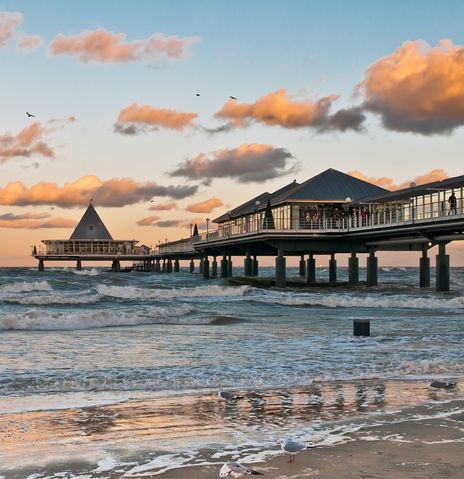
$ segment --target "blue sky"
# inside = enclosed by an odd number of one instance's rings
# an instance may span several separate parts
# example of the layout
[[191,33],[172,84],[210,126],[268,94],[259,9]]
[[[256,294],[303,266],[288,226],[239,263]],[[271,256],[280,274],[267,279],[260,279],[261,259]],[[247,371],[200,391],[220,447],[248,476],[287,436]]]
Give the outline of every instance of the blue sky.
[[[16,134],[27,125],[24,111],[29,110],[37,114],[39,121],[73,115],[78,121],[51,134],[48,140],[55,148],[55,159],[15,158],[0,164],[0,188],[11,182],[20,181],[28,186],[48,180],[63,185],[85,175],[96,175],[103,180],[114,178],[133,178],[136,182],[154,181],[160,184],[186,184],[188,179],[171,178],[167,173],[180,163],[201,153],[237,148],[243,144],[257,143],[288,149],[301,169],[295,176],[302,181],[330,166],[345,171],[357,170],[370,177],[388,176],[400,183],[441,167],[451,176],[462,174],[463,128],[456,128],[449,134],[426,135],[388,130],[382,126],[378,115],[367,113],[364,133],[355,131],[319,133],[311,128],[291,129],[254,123],[249,127],[215,135],[165,129],[133,136],[120,135],[113,132],[113,126],[121,110],[134,102],[198,114],[197,122],[204,126],[217,126],[222,122],[213,118],[231,94],[247,104],[284,87],[292,97],[315,99],[334,94],[340,95],[333,105],[334,109],[357,105],[362,100],[352,97],[357,84],[363,80],[368,67],[396,51],[404,42],[421,39],[434,47],[441,39],[451,39],[454,45],[463,45],[464,3],[459,1],[374,1],[198,1],[90,1],[66,2],[46,1],[0,1],[0,12],[20,11],[24,19],[18,30],[44,38],[44,46],[26,55],[17,52],[13,40],[0,50],[1,73],[0,78],[1,105],[0,134]],[[158,31],[166,36],[198,37],[198,42],[190,46],[188,58],[180,60],[157,58],[139,62],[102,64],[97,62],[83,63],[71,55],[52,56],[46,49],[57,34],[72,36],[99,28],[127,35],[127,41],[147,38]],[[201,185],[195,197],[180,201],[177,210],[159,214],[163,219],[188,217],[184,206],[214,197],[222,199],[225,209],[265,189],[271,190],[293,179],[290,175],[268,179],[266,185],[245,183],[229,178],[216,179],[210,186]],[[108,208],[106,215],[118,233],[148,242],[157,235],[174,239],[181,233],[176,228],[163,230],[137,226],[134,220],[147,216],[147,204],[139,203],[119,208]],[[50,206],[0,206],[0,214],[50,210]],[[80,216],[80,208],[65,208],[57,204],[51,214],[74,219]],[[29,233],[34,242],[44,235],[67,236],[68,229],[51,231],[35,230]],[[22,230],[1,228],[10,241],[15,242]],[[13,256],[20,257],[19,246],[12,247]],[[121,215],[132,220],[117,222]],[[220,208],[210,216],[222,213]]]

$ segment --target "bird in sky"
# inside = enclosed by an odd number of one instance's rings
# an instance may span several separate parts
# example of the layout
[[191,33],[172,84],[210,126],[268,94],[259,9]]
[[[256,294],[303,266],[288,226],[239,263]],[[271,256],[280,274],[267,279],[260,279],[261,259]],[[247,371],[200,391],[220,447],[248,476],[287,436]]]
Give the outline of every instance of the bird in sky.
[[27,117],[34,117],[35,119],[35,115],[32,114],[28,112],[26,112]]
[[199,97],[201,95],[198,93],[196,93],[196,96]]
[[290,463],[295,461],[295,456],[302,451],[311,448],[315,447],[314,444],[307,445],[299,443],[293,440],[289,439],[281,439],[278,443],[281,447],[282,451],[283,451],[289,455],[289,459],[288,462]]
[[230,99],[236,101],[237,101],[237,98],[233,96],[229,96]]
[[263,473],[259,472],[244,465],[238,462],[226,462],[222,467],[219,474],[220,478],[232,477],[238,479],[244,476],[249,475],[263,475]]

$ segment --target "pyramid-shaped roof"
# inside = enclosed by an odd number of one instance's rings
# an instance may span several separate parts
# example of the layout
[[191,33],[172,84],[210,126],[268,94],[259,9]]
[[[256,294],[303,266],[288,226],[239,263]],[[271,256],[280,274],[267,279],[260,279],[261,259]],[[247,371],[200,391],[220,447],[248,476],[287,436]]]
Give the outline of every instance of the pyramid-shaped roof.
[[295,188],[274,197],[270,204],[276,204],[288,201],[325,201],[344,202],[348,196],[352,200],[357,200],[364,198],[381,194],[388,193],[388,190],[368,182],[359,179],[334,169],[330,168],[300,184]]
[[91,202],[88,207],[70,238],[70,240],[86,240],[90,239],[101,240],[113,240],[113,239],[108,230],[99,216]]

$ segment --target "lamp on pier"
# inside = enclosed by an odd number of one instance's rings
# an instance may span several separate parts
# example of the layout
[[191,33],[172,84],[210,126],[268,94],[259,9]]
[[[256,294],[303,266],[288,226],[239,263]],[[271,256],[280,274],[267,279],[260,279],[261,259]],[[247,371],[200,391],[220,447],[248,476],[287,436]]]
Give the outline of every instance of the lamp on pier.
[[206,237],[208,240],[209,228],[209,223],[210,219],[208,218],[206,218]]

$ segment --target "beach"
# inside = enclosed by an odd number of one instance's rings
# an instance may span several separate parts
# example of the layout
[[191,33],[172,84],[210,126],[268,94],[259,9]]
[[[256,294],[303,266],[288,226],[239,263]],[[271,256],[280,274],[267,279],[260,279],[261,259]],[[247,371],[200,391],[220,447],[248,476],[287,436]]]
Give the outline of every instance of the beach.
[[[223,463],[230,460],[246,462],[270,477],[391,477],[392,471],[399,477],[431,477],[438,474],[458,477],[462,464],[456,451],[462,446],[462,398],[464,320],[464,269],[453,269],[453,292],[441,293],[416,287],[417,268],[381,268],[379,287],[286,289],[262,288],[215,279],[206,282],[184,271],[171,275],[140,273],[114,274],[102,268],[75,270],[60,267],[40,274],[34,269],[6,269],[0,269],[0,299],[3,313],[0,319],[0,476],[10,479],[157,477],[216,477]],[[298,455],[295,464],[288,464],[277,443],[283,437],[318,446]],[[371,337],[353,337],[353,319],[370,319]],[[433,379],[456,380],[457,388],[435,390],[428,386]],[[225,402],[218,397],[218,390],[230,391],[237,399]],[[326,281],[327,269],[317,268],[318,282]],[[340,267],[340,281],[347,277],[347,270]],[[272,275],[272,268],[261,270],[264,277]]]

